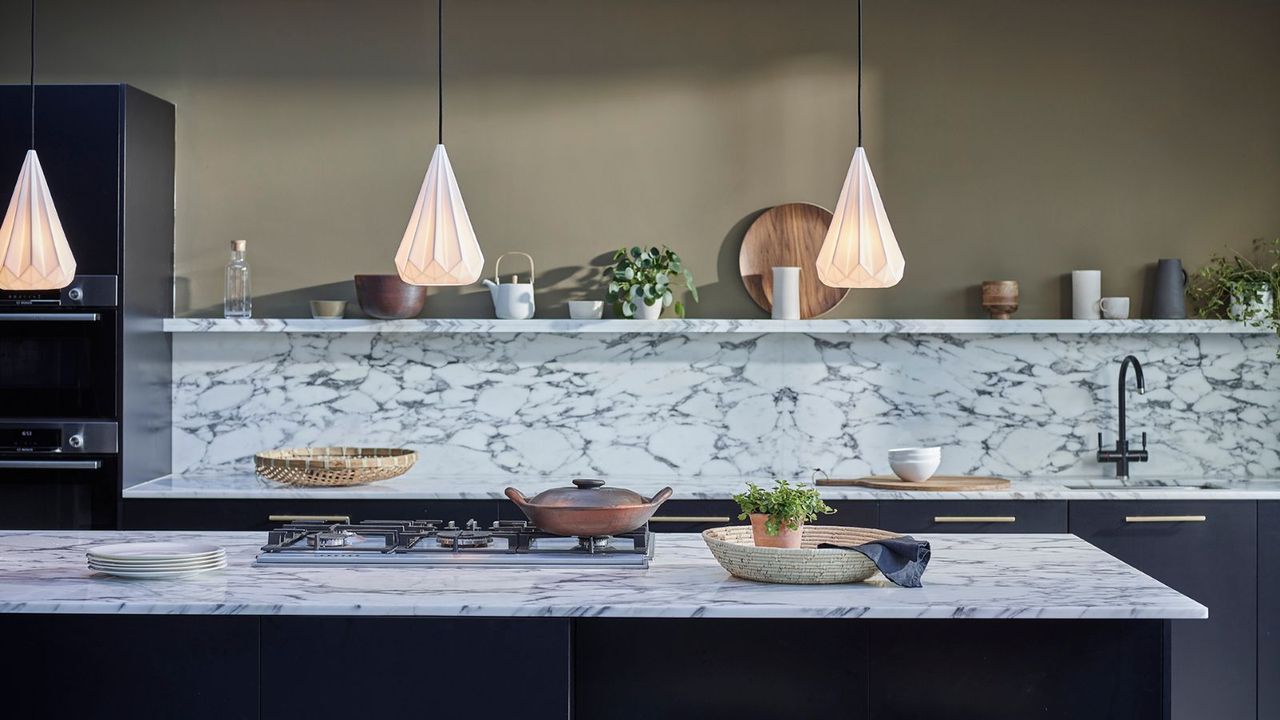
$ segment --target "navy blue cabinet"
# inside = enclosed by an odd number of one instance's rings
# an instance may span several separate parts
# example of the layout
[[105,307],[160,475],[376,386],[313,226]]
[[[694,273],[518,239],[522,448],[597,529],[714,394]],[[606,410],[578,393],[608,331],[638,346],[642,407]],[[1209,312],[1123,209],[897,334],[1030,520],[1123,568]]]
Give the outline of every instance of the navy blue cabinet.
[[1258,603],[1257,504],[1251,501],[1075,501],[1070,504],[1070,532],[1208,607],[1210,619],[1171,622],[1171,703],[1173,720],[1202,720],[1206,718],[1247,718],[1276,716],[1257,714]]
[[899,500],[880,502],[878,524],[883,529],[905,533],[1064,533],[1068,531],[1067,505],[1065,501],[1002,500],[990,501],[948,500]]
[[1269,720],[1280,718],[1280,500],[1258,503],[1259,592],[1258,613],[1258,718]]

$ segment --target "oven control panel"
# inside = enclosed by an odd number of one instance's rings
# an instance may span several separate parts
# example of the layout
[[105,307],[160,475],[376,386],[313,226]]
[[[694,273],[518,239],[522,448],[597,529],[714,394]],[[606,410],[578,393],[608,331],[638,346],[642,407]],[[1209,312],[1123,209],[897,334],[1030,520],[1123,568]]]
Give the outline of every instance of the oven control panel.
[[41,454],[67,453],[74,454],[114,454],[118,452],[118,424],[114,422],[92,421],[0,420],[0,453]]
[[66,307],[70,308],[83,307],[116,307],[118,303],[118,277],[114,275],[78,275],[64,288],[52,290],[0,290],[0,307]]

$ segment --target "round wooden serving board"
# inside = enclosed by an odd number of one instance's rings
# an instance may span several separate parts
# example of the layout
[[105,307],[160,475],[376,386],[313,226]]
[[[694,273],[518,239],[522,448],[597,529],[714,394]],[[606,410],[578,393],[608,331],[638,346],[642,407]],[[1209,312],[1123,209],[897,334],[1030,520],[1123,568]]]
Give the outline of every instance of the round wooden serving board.
[[877,476],[852,479],[831,479],[819,478],[815,483],[820,486],[858,486],[885,490],[953,492],[960,491],[1000,490],[1010,488],[1010,481],[1004,478],[972,476],[935,476],[924,482],[908,482],[894,476]]
[[800,317],[806,319],[821,316],[839,304],[850,291],[846,288],[831,288],[818,279],[815,267],[817,258],[832,218],[831,212],[819,206],[806,203],[791,203],[776,206],[766,211],[755,220],[745,234],[739,253],[740,272],[746,290],[754,302],[765,311],[772,311],[772,267],[800,266]]

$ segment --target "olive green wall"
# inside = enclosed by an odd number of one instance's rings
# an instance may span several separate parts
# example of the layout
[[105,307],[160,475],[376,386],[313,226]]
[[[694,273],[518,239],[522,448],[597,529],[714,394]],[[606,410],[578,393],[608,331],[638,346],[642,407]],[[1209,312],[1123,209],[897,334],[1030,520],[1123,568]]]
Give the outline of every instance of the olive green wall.
[[[956,317],[981,315],[973,287],[985,278],[1018,278],[1023,287],[1023,317],[1058,317],[1062,306],[1062,274],[1076,267],[1102,268],[1105,293],[1141,296],[1146,264],[1171,255],[1198,266],[1211,253],[1280,231],[1280,3],[1265,0],[866,0],[866,144],[908,267],[905,280],[893,290],[856,291],[834,312],[837,316]],[[694,316],[759,316],[736,276],[736,244],[746,221],[761,208],[796,199],[832,206],[854,145],[855,0],[453,0],[446,8],[446,140],[488,263],[506,250],[527,250],[539,263],[540,316],[562,316],[560,302],[591,285],[593,259],[624,243],[668,243],[684,256],[704,292]],[[127,81],[177,104],[177,312],[220,313],[222,268],[229,239],[248,238],[259,315],[303,316],[306,298],[346,295],[352,273],[393,272],[392,259],[436,139],[434,2],[333,0],[115,0],[107,2],[40,0],[40,81]],[[0,80],[26,80],[26,1],[5,0],[0,18]],[[433,289],[429,315],[488,314],[487,293]]]

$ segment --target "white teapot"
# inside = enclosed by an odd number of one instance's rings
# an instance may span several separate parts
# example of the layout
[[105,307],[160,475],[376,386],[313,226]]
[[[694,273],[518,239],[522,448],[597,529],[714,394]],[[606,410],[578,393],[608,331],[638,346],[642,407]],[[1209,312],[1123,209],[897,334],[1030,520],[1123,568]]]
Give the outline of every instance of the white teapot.
[[[536,310],[534,296],[534,266],[532,257],[527,253],[516,251],[505,253],[498,257],[495,263],[495,273],[493,282],[486,278],[481,281],[490,289],[496,317],[500,319],[528,319],[533,318]],[[518,275],[513,275],[510,283],[502,283],[499,278],[499,266],[502,258],[513,254],[522,255],[529,261],[530,267],[529,283],[518,283]]]

